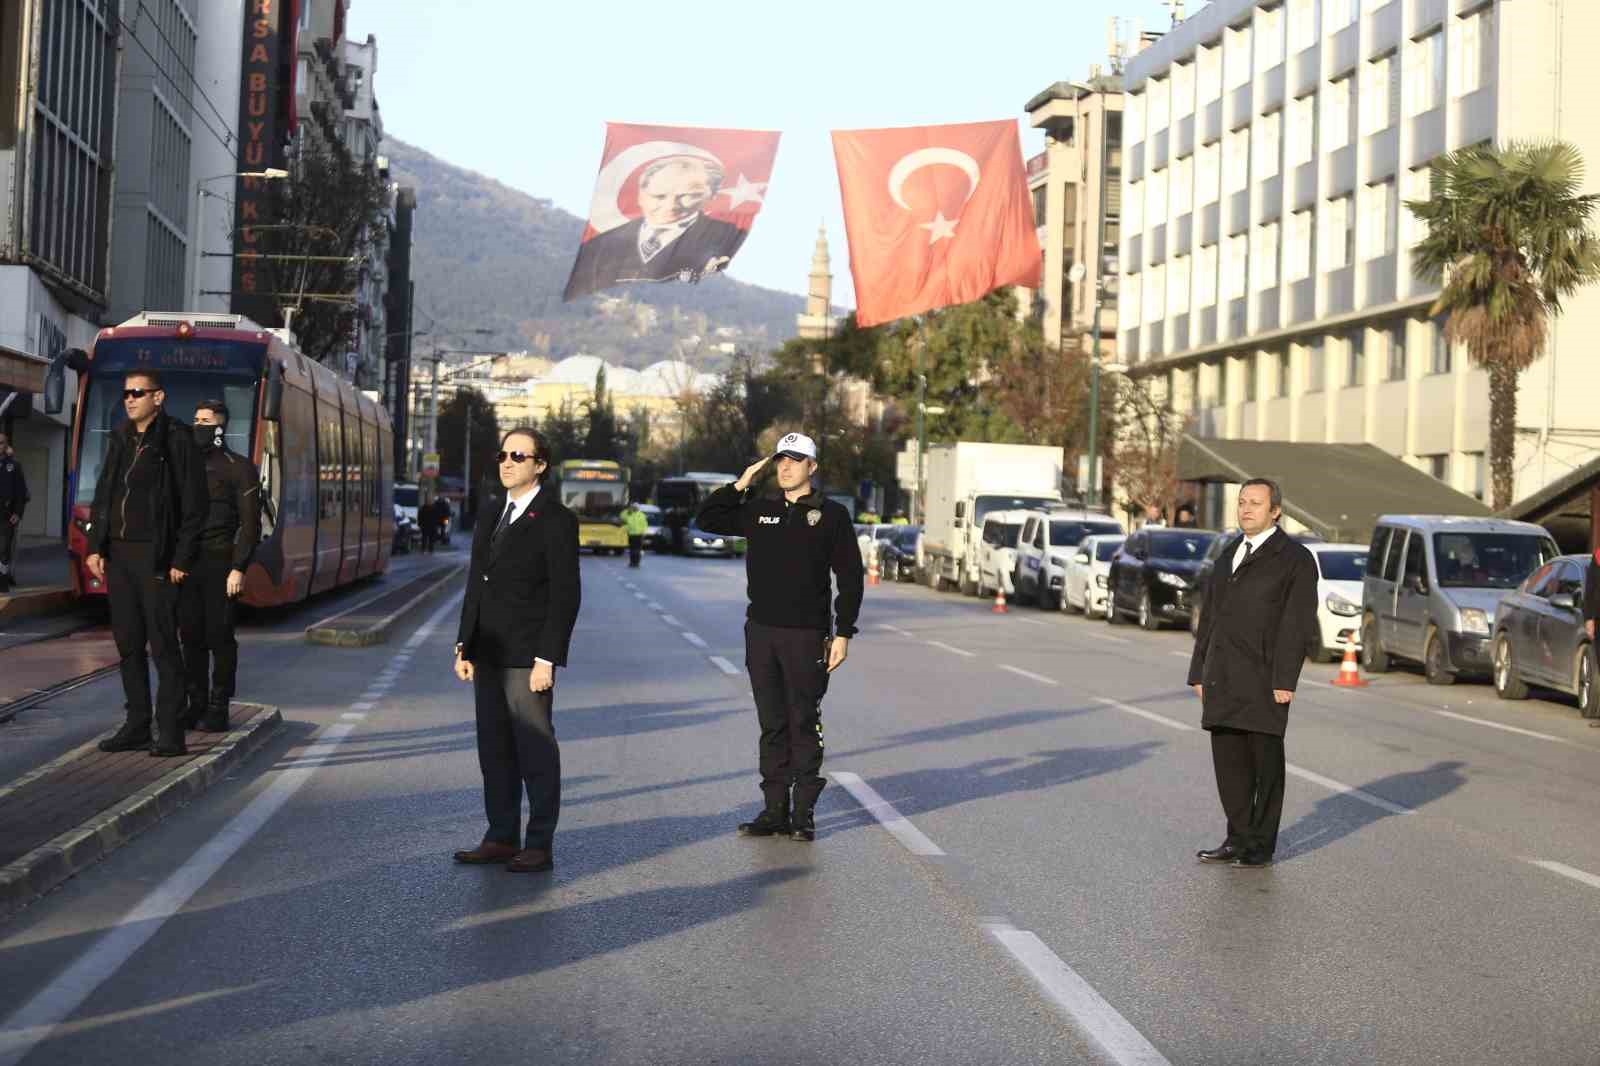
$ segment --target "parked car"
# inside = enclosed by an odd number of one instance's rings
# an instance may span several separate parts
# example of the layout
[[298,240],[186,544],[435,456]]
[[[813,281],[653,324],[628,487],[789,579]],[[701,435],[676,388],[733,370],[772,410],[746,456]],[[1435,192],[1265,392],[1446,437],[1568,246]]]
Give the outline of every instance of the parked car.
[[1122,533],[1087,536],[1081,541],[1069,559],[1065,575],[1061,605],[1063,611],[1080,611],[1090,616],[1104,616],[1108,600],[1110,562],[1126,538]]
[[1110,563],[1108,578],[1110,600],[1106,612],[1107,621],[1116,624],[1126,615],[1134,615],[1142,627],[1148,630],[1160,629],[1166,622],[1186,623],[1190,613],[1189,597],[1195,577],[1206,553],[1218,535],[1215,531],[1158,527],[1147,527],[1129,535]]
[[1489,675],[1492,671],[1492,638],[1499,601],[1537,569],[1560,554],[1548,532],[1538,525],[1504,519],[1416,515],[1385,515],[1380,518],[1371,542],[1364,579],[1361,637],[1363,667],[1370,673],[1386,672],[1396,657],[1421,663],[1430,684],[1452,684],[1459,675]]
[[668,550],[671,546],[671,533],[665,524],[663,510],[654,504],[644,503],[636,503],[638,510],[646,516],[648,524],[644,537],[644,547],[655,551]]
[[684,529],[685,553],[692,556],[716,556],[728,558],[744,554],[744,538],[709,533],[691,524]]
[[977,556],[978,563],[975,581],[977,597],[984,598],[1003,587],[1008,597],[1015,593],[1014,579],[1017,557],[1017,546],[1022,525],[1034,510],[1012,509],[991,511],[984,519]]
[[1360,544],[1314,543],[1308,546],[1318,566],[1318,608],[1319,638],[1310,651],[1311,657],[1319,661],[1332,662],[1342,658],[1346,647],[1359,648],[1362,582],[1367,563],[1368,547]]
[[[1231,545],[1236,545],[1240,531],[1236,526],[1219,534],[1210,546],[1194,578],[1190,596],[1189,628],[1191,632],[1198,633],[1201,618],[1203,614],[1205,593],[1215,568],[1217,557]],[[1308,546],[1323,543],[1323,539],[1314,533],[1304,531],[1288,535],[1293,539]]]
[[881,581],[915,581],[917,577],[917,551],[922,529],[917,526],[901,525],[892,527],[893,533],[879,544],[879,562]]
[[1018,540],[1016,568],[1013,583],[1018,601],[1035,603],[1042,608],[1059,609],[1067,564],[1076,546],[1087,536],[1101,534],[1122,534],[1123,527],[1115,518],[1103,512],[1061,508],[1051,508],[1029,516],[1025,521]]
[[1600,697],[1595,684],[1596,662],[1594,648],[1584,626],[1583,607],[1589,555],[1563,556],[1540,567],[1502,600],[1495,618],[1493,649],[1493,681],[1497,696],[1516,701],[1528,697],[1530,684],[1553,689],[1576,697],[1581,715],[1586,718],[1600,718]]

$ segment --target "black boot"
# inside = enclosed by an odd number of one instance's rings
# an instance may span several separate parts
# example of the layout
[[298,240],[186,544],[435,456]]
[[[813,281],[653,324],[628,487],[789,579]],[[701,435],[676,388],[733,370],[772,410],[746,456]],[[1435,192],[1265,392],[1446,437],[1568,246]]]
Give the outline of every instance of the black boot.
[[206,712],[199,722],[197,727],[200,732],[211,733],[223,733],[229,730],[228,720],[229,716],[230,699],[227,694],[219,690],[212,690]]
[[812,807],[797,804],[790,819],[790,839],[800,842],[813,842],[815,838],[814,812]]
[[187,692],[184,706],[179,716],[178,723],[180,729],[186,731],[195,729],[206,713],[207,708],[205,692],[203,688],[190,688]]
[[151,732],[148,724],[138,725],[130,722],[126,722],[113,736],[102,739],[97,746],[103,752],[118,752],[145,749],[151,745]]
[[765,809],[752,821],[741,823],[737,827],[739,835],[762,837],[787,834],[790,830],[789,805],[789,789],[785,787],[781,789],[771,788],[764,789],[766,804]]

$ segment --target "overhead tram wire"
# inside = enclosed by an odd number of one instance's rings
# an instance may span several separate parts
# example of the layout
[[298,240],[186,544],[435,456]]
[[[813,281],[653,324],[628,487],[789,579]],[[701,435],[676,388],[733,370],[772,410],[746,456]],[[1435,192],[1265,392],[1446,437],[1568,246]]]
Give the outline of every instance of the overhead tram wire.
[[[163,69],[159,60],[136,34],[128,31],[128,25],[113,8],[107,8],[108,17],[115,21],[120,33],[133,41],[150,60],[157,70],[175,90],[181,93],[183,89],[176,80]],[[235,137],[233,143],[219,134],[198,109],[192,109],[192,118],[210,133],[225,150],[235,151],[237,142],[236,132],[229,128],[229,133]],[[195,82],[195,88],[210,103],[209,99],[199,85]],[[192,72],[189,79],[194,82]],[[211,110],[216,111],[214,103]]]
[[162,28],[159,21],[143,0],[138,0],[139,7],[149,18],[152,26],[167,46],[179,66],[189,79],[195,90],[207,104],[225,128],[229,128],[229,121],[220,111],[203,88],[194,74],[193,69],[182,62],[179,51],[174,43]]

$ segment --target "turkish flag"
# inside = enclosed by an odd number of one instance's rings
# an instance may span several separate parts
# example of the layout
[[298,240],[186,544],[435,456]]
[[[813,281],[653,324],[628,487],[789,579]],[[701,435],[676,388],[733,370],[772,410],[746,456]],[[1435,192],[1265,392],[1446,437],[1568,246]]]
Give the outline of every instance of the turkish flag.
[[587,223],[564,297],[568,300],[619,285],[644,282],[696,281],[726,268],[740,247],[762,205],[771,176],[780,135],[775,132],[607,123],[605,144]]
[[1037,286],[1041,270],[1041,256],[1015,120],[982,123],[832,132],[841,189],[859,325],[871,326],[938,307],[971,302],[1000,287],[1010,285]]

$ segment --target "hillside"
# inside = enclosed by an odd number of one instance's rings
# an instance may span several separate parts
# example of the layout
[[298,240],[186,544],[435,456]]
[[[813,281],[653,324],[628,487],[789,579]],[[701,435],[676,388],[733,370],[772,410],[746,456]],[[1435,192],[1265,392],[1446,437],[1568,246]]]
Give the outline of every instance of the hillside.
[[418,298],[417,329],[429,327],[424,310],[445,325],[490,328],[493,335],[471,338],[472,347],[529,350],[556,359],[582,352],[638,368],[663,358],[690,358],[705,369],[715,369],[727,359],[726,346],[765,351],[791,336],[804,298],[718,276],[696,285],[641,285],[563,304],[560,298],[585,221],[545,200],[525,194],[492,179],[451,165],[392,137],[383,143],[396,181],[416,187],[418,200],[414,268]]

